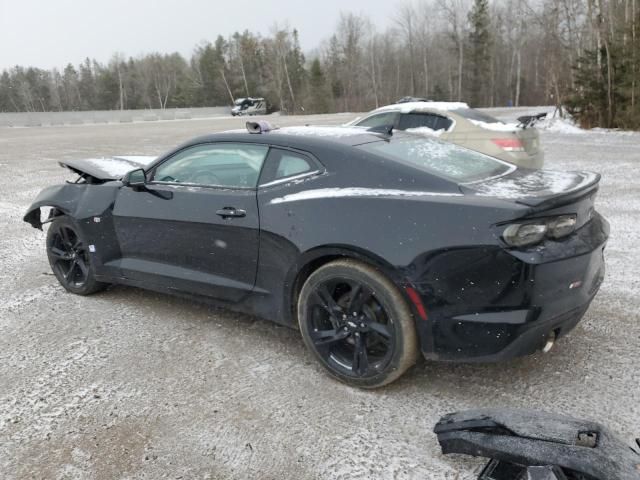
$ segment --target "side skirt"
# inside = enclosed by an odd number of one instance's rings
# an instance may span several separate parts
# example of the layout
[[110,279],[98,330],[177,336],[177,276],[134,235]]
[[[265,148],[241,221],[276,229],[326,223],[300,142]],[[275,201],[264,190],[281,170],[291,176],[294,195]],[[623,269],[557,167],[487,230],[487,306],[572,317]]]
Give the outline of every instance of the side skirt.
[[123,277],[114,277],[102,275],[96,275],[96,279],[103,282],[128,286],[170,295],[189,300],[199,303],[242,313],[258,317],[285,326],[296,329],[298,325],[286,321],[283,315],[278,312],[276,306],[277,303],[271,294],[249,293],[237,302],[229,302],[213,297],[184,291],[158,284],[145,281],[136,280]]

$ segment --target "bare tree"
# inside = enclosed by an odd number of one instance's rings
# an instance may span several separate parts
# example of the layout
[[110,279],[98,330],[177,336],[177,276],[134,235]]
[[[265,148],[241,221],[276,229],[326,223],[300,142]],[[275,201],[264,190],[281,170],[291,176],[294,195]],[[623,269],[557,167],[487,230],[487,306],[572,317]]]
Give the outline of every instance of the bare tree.
[[406,1],[400,5],[394,18],[395,22],[399,27],[404,37],[405,43],[407,45],[408,55],[409,72],[411,81],[410,90],[411,95],[415,95],[417,90],[416,88],[415,59],[416,57],[415,52],[416,48],[415,44],[416,30],[416,21],[417,13],[412,1]]

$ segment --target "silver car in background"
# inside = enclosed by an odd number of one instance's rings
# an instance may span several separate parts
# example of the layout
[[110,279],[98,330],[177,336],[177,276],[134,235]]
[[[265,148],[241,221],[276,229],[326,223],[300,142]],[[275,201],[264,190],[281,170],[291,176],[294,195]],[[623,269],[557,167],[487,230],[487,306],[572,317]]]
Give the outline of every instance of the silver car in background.
[[254,115],[263,115],[267,113],[267,103],[264,98],[258,98],[249,97],[245,98],[239,98],[234,101],[234,106],[231,110],[231,116],[241,116],[245,115],[249,116]]
[[349,123],[349,125],[371,128],[392,126],[399,130],[438,137],[444,140],[500,159],[527,168],[536,169],[543,168],[544,156],[540,147],[539,132],[532,126],[536,119],[530,118],[517,124],[506,124],[461,102],[442,102],[419,101],[399,103],[381,107]]

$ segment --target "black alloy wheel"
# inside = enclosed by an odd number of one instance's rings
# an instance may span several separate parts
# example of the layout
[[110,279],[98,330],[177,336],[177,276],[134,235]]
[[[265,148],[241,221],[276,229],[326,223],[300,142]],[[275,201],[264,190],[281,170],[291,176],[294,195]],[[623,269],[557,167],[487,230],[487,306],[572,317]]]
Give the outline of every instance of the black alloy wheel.
[[340,260],[323,266],[311,275],[301,290],[298,313],[300,326],[305,342],[325,368],[340,380],[359,386],[373,388],[386,384],[398,377],[415,362],[417,351],[415,328],[411,314],[406,303],[395,286],[382,273],[363,263],[347,260]]
[[71,220],[65,217],[60,217],[52,222],[47,235],[47,252],[50,265],[54,274],[62,286],[70,292],[82,295],[86,295],[104,288],[104,284],[95,280],[88,247],[83,241],[76,227]]

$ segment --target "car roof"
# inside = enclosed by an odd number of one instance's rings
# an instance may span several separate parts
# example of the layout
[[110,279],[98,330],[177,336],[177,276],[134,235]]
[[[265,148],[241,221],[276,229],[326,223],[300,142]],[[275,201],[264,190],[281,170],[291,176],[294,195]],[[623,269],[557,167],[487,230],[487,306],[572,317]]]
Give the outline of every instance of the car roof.
[[338,126],[296,126],[279,128],[261,133],[250,133],[245,129],[232,130],[203,136],[191,140],[189,144],[226,141],[236,141],[252,143],[264,143],[274,145],[305,149],[311,147],[321,148],[331,144],[344,147],[360,145],[366,143],[383,140],[385,137],[379,133],[371,132],[362,127]]
[[384,106],[370,112],[370,114],[388,111],[404,113],[409,113],[417,111],[441,111],[446,112],[461,109],[469,109],[470,107],[465,102],[444,102],[422,101],[417,102],[408,102]]

